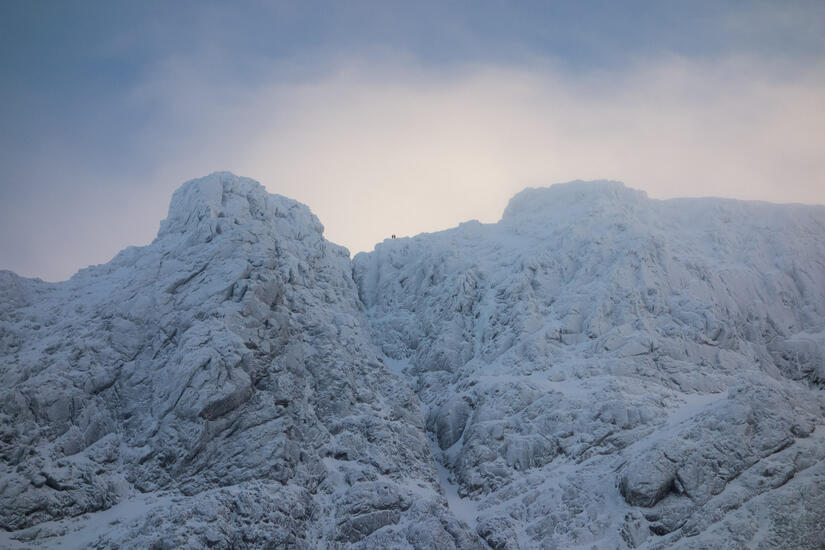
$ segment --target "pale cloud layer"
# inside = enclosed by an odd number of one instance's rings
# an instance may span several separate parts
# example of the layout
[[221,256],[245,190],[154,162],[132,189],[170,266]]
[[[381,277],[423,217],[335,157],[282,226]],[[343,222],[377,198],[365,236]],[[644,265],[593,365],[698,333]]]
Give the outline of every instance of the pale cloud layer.
[[[805,67],[764,64],[757,59],[733,58],[702,63],[671,57],[640,64],[629,71],[567,75],[545,62],[518,69],[480,65],[446,73],[398,63],[376,67],[349,61],[324,78],[297,85],[270,85],[251,90],[229,86],[199,96],[180,86],[179,71],[172,70],[142,93],[159,95],[180,127],[198,126],[198,137],[182,158],[176,158],[161,170],[163,178],[176,181],[216,169],[229,169],[260,180],[270,190],[306,202],[327,226],[327,237],[356,251],[367,250],[389,234],[409,235],[446,228],[471,218],[496,222],[511,195],[527,186],[541,186],[573,179],[616,178],[655,197],[718,196],[779,202],[825,203],[825,65]],[[228,108],[222,107],[232,95],[239,99]]]
[[782,202],[825,203],[825,7],[819,2],[788,3],[588,3],[530,4],[522,12],[491,2],[476,10],[445,3],[324,4],[254,3],[250,14],[220,2],[193,5],[69,2],[42,8],[26,3],[0,5],[0,66],[7,77],[0,82],[0,267],[51,280],[65,279],[84,265],[105,262],[124,246],[145,244],[153,238],[174,189],[184,181],[221,169],[257,179],[270,190],[306,202],[326,226],[326,237],[358,253],[392,234],[409,235],[448,228],[468,219],[496,222],[511,196],[523,188],[577,179],[615,178],[654,197],[715,196]]
[[[97,204],[85,204],[90,219],[80,223],[80,246],[97,255],[82,256],[72,244],[56,247],[57,254],[30,258],[21,271],[51,279],[64,278],[86,263],[104,262],[124,245],[151,241],[173,188],[185,180],[224,168],[259,180],[272,192],[293,197],[309,205],[325,224],[327,237],[357,253],[392,234],[409,235],[451,227],[464,220],[497,221],[509,197],[521,189],[575,179],[616,178],[655,197],[716,196],[783,202],[825,203],[825,66],[769,64],[740,56],[703,63],[672,57],[644,62],[621,72],[566,73],[541,60],[516,69],[492,65],[470,65],[448,71],[428,69],[403,59],[367,64],[345,60],[327,74],[296,84],[260,84],[252,89],[231,81],[217,85],[199,81],[198,61],[183,59],[168,63],[128,97],[129,102],[160,105],[162,123],[139,137],[163,162],[133,177],[151,178],[153,186],[122,186],[127,192],[96,195]],[[67,205],[59,200],[45,207],[60,213]],[[175,151],[174,157],[162,158],[162,150]],[[60,240],[60,231],[43,238]]]

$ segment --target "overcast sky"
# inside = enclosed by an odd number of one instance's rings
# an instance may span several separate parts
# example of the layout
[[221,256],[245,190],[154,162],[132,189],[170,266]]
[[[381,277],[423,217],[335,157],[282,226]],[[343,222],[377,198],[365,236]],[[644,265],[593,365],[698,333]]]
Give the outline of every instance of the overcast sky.
[[496,222],[511,195],[523,188],[576,179],[615,178],[654,197],[717,196],[785,202],[825,203],[825,2],[373,2],[157,2],[1,0],[0,17],[0,267],[47,280],[63,280],[85,265],[107,262],[120,248],[151,242],[177,185],[220,169],[257,179],[270,190],[306,202],[326,226],[326,237],[357,253],[392,234],[408,235],[450,227],[471,218]]

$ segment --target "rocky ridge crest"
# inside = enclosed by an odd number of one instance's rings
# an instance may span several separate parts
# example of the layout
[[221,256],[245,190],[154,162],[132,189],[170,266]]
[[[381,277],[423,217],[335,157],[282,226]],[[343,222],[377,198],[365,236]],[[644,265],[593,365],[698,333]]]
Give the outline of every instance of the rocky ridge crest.
[[825,498],[825,208],[712,199],[654,200],[617,182],[573,182],[516,194],[498,224],[465,223],[448,231],[386,241],[351,261],[347,250],[325,241],[321,223],[306,207],[227,172],[185,183],[175,194],[154,243],[126,249],[107,264],[83,269],[69,281],[53,284],[0,272],[0,479],[0,543],[8,547],[299,548],[820,548]]

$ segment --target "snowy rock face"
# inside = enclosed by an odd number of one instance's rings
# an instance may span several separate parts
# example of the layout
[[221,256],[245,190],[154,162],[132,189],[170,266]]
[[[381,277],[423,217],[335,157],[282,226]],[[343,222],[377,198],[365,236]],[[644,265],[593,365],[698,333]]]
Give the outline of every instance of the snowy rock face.
[[322,239],[322,226],[304,205],[267,192],[252,180],[219,173],[186,183],[176,192],[156,240],[146,247],[126,249],[108,264],[84,269],[67,282],[53,284],[0,273],[0,548],[489,548],[500,549],[633,548],[822,548],[825,532],[825,208],[710,199],[657,201],[614,182],[576,182],[518,193],[498,224],[465,223],[452,230],[385,242],[350,261],[347,251]]
[[314,548],[319,547],[416,548],[476,547],[481,540],[447,510],[429,448],[424,419],[413,391],[383,366],[370,341],[346,250],[322,239],[322,226],[303,204],[267,193],[257,182],[222,173],[186,183],[177,191],[155,241],[146,247],[126,249],[108,264],[84,269],[67,282],[52,284],[0,272],[0,461],[0,525],[6,532],[0,546],[33,544],[59,547],[144,548]]
[[469,222],[449,231],[387,241],[354,259],[354,275],[372,327],[373,340],[393,365],[409,376],[423,404],[436,451],[458,491],[450,505],[463,508],[467,519],[492,548],[820,548],[825,542],[825,318],[825,208],[706,199],[657,201],[615,182],[574,182],[543,189],[527,189],[513,198],[498,224]]

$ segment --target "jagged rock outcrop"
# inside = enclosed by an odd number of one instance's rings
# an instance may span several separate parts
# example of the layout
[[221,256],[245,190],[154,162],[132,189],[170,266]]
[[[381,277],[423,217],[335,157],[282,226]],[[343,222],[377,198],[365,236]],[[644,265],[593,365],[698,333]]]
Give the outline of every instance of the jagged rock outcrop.
[[[256,182],[221,172],[183,185],[176,193],[155,241],[146,247],[126,249],[108,264],[88,268],[57,285],[0,273],[0,373],[4,382],[0,399],[0,527],[9,532],[7,544],[26,542],[111,548],[265,548],[284,547],[443,548],[476,546],[478,538],[447,511],[439,488],[416,395],[381,364],[371,344],[352,277],[348,251],[323,240],[321,223],[304,205],[267,192]],[[94,519],[108,510],[114,526]]]
[[822,386],[825,351],[825,208],[714,199],[657,201],[615,182],[575,182],[542,189],[528,189],[512,199],[499,224],[468,222],[452,230],[386,242],[354,259],[356,282],[369,314],[376,345],[414,380],[440,450],[436,455],[450,471],[464,507],[471,507],[477,531],[493,548],[670,548],[820,548],[825,536],[823,460],[825,456],[825,394]]
[[346,250],[322,239],[322,226],[306,207],[226,172],[182,185],[153,244],[125,250],[107,264],[84,269],[68,281],[54,284],[0,273],[0,547],[21,548],[604,548],[822,548],[825,528],[825,208],[709,199],[657,201],[615,182],[576,182],[522,192],[512,199],[499,224],[467,222],[452,230],[387,241],[351,261]]

